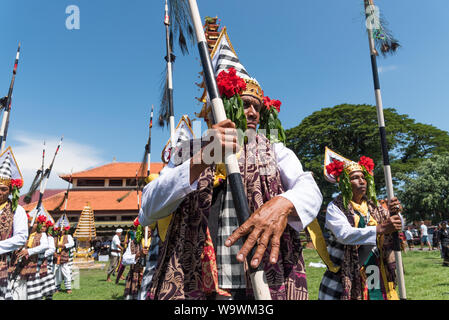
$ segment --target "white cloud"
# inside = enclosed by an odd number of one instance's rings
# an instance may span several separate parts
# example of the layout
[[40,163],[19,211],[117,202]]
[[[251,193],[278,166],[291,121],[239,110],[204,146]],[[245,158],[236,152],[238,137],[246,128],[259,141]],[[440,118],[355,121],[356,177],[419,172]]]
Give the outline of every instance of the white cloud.
[[[45,169],[49,166],[54,156],[55,151],[61,137],[48,137],[35,133],[31,134],[29,133],[21,132],[14,135],[14,144],[12,144],[12,148],[22,174],[24,178],[24,186],[21,190],[22,195],[27,192],[35,176],[37,170],[41,167],[42,160],[43,140],[46,144],[45,159]],[[58,174],[69,174],[71,170],[78,172],[105,163],[105,159],[101,155],[101,150],[93,146],[81,144],[64,137],[63,141],[55,160],[49,180],[47,185],[47,189],[66,188],[68,183],[60,178]]]
[[394,65],[390,65],[392,66],[384,66],[378,67],[378,71],[379,73],[383,73],[396,70],[398,69],[398,66]]

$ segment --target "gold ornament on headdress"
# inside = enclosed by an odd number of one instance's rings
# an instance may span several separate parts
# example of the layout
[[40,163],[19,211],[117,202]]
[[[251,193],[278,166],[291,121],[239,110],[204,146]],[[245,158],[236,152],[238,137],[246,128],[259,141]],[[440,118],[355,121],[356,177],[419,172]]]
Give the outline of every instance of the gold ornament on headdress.
[[248,95],[252,96],[260,100],[261,104],[263,102],[264,94],[264,93],[258,82],[252,79],[243,79],[246,83],[246,88],[241,94],[241,96]]
[[359,164],[354,162],[348,162],[350,163],[345,163],[344,168],[345,171],[349,174],[356,171],[363,171],[363,167]]
[[11,184],[11,179],[1,177],[0,180],[0,184],[7,186],[10,186]]

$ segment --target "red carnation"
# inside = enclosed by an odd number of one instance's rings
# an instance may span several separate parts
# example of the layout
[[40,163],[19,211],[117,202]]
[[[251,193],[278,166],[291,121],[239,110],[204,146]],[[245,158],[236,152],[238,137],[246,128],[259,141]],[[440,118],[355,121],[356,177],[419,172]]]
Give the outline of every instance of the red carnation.
[[358,163],[358,164],[365,167],[365,168],[368,172],[368,173],[372,175],[373,173],[374,166],[375,166],[373,161],[371,158],[364,156],[363,155]]
[[47,219],[44,215],[40,215],[37,219],[37,222],[40,223],[45,223]]
[[137,227],[141,224],[140,223],[138,219],[137,217],[134,221],[134,223],[133,223],[135,227]]
[[271,99],[267,96],[264,96],[263,103],[267,108],[267,109],[271,109],[273,106],[279,113],[280,111],[280,106],[282,105],[281,101],[273,99]]
[[21,179],[12,179],[11,182],[11,186],[13,187],[17,187],[19,190],[23,185],[23,180]]
[[344,167],[344,163],[341,161],[334,159],[332,163],[328,164],[326,167],[327,172],[332,175],[332,176],[337,177],[343,172]]
[[229,68],[227,73],[225,70],[221,71],[217,77],[217,84],[219,91],[221,95],[225,95],[227,98],[231,98],[233,96],[237,94],[241,94],[246,88],[246,83],[241,77],[237,76],[235,68]]
[[272,100],[272,106],[274,106],[274,109],[275,107],[277,111],[280,112],[280,107],[282,103],[278,100]]

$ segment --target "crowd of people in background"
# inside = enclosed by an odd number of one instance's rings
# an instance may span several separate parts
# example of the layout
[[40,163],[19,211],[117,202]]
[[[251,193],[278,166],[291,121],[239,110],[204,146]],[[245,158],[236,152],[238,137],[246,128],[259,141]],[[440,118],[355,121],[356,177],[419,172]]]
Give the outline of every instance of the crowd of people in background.
[[449,266],[449,232],[447,229],[447,222],[443,221],[434,226],[429,227],[421,220],[418,227],[411,225],[407,227],[401,236],[402,240],[402,247],[404,252],[409,251],[415,248],[415,245],[420,244],[419,250],[423,251],[426,246],[429,251],[439,250],[441,254],[441,258],[443,259],[443,266]]

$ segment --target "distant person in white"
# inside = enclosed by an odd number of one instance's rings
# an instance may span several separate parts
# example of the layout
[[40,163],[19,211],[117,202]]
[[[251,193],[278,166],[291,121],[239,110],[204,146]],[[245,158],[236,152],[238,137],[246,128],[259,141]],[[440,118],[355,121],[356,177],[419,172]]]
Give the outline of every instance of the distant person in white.
[[412,247],[413,249],[413,235],[411,231],[411,227],[407,227],[409,228],[405,231],[405,235],[408,247],[410,251]]
[[424,221],[420,221],[421,239],[421,246],[420,250],[423,250],[423,245],[426,244],[428,245],[429,249],[429,251],[432,251],[432,248],[428,239],[428,234],[427,227],[424,223]]
[[121,251],[122,252],[123,248],[121,244],[120,238],[123,231],[123,230],[119,228],[119,229],[116,230],[116,233],[113,238],[111,242],[110,262],[109,265],[107,272],[107,282],[111,282],[110,276],[111,278],[111,276],[114,272],[118,264],[120,256]]

